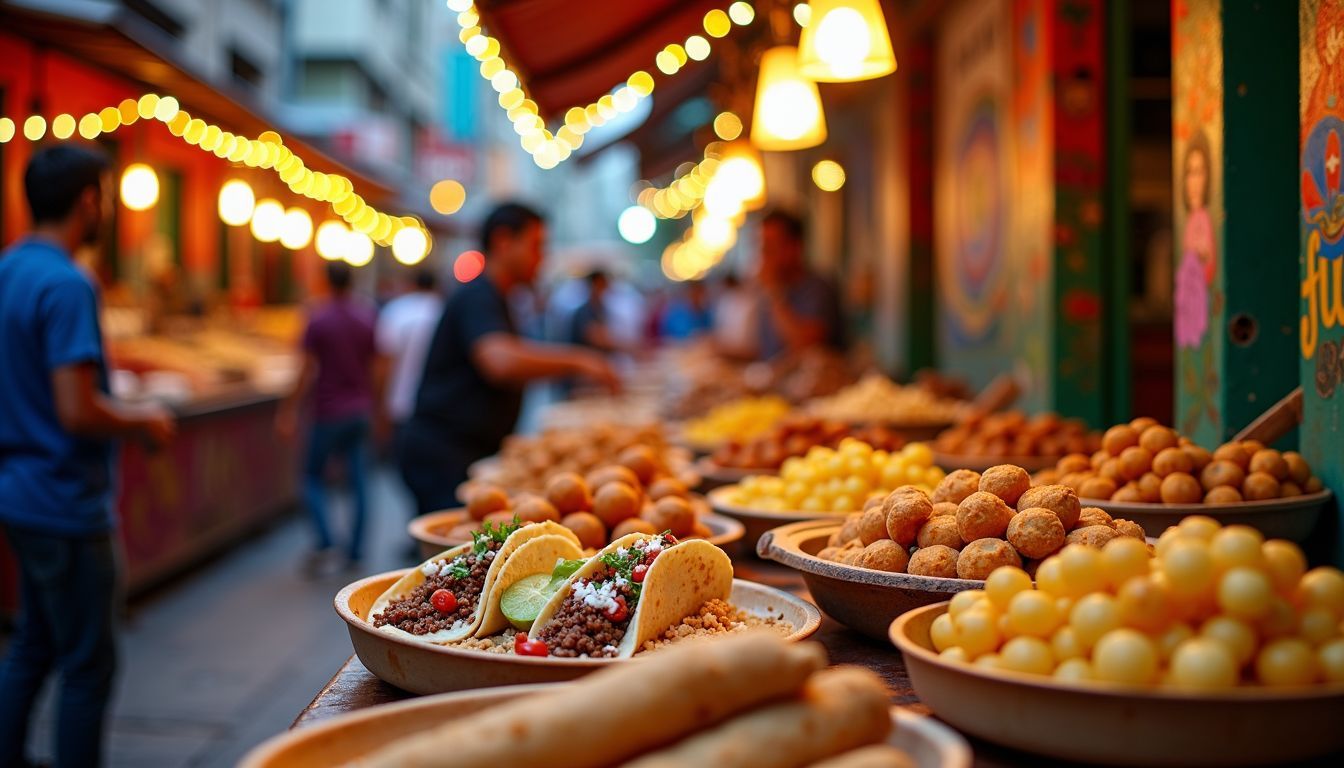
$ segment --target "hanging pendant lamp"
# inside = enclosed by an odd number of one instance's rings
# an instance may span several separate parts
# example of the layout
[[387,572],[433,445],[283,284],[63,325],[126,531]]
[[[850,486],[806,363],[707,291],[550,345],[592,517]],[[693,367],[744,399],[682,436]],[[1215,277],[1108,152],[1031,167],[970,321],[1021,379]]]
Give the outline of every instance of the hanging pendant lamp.
[[821,82],[847,82],[878,78],[896,71],[897,65],[885,19],[878,0],[810,0],[810,20],[802,32],[799,49],[799,69],[804,76]]
[[798,49],[793,46],[781,45],[766,50],[761,59],[751,131],[751,142],[762,151],[788,151],[808,148],[819,145],[826,139],[827,131],[819,93],[815,83],[802,76],[798,69]]

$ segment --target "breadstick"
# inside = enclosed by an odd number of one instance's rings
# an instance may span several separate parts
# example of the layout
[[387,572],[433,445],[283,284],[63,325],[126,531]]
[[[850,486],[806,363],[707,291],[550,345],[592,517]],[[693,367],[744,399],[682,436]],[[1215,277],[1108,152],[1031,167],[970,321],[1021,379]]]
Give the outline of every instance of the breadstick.
[[818,673],[808,680],[800,696],[795,699],[765,706],[689,737],[670,747],[626,764],[624,768],[675,768],[679,766],[720,766],[724,768],[801,768],[817,760],[862,746],[882,741],[890,731],[889,697],[881,680],[872,672],[858,667],[842,667]]
[[714,724],[751,707],[796,693],[811,674],[825,665],[825,652],[816,644],[792,644],[769,632],[750,632],[734,637],[689,643],[619,665],[553,691],[507,703],[391,744],[357,763],[370,768],[448,768],[467,765],[519,768],[562,766],[577,768],[609,766]]
[[884,744],[865,747],[845,753],[836,757],[812,764],[809,768],[915,768],[915,764],[908,755],[899,749],[889,745]]

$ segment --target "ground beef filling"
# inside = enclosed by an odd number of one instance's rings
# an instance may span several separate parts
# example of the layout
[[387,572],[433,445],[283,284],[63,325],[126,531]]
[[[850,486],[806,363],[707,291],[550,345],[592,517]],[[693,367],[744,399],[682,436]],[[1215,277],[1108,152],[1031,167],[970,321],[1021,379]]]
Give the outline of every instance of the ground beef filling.
[[[470,569],[466,577],[461,579],[436,574],[428,577],[405,598],[390,603],[384,611],[373,618],[374,627],[389,625],[414,635],[425,635],[452,628],[456,622],[469,622],[474,614],[483,589],[488,571],[493,559],[472,553],[465,556],[464,564]],[[430,596],[439,589],[447,589],[457,600],[456,608],[448,614],[440,613],[431,603]],[[500,544],[492,541],[489,551],[496,551]]]
[[627,584],[618,590],[618,594],[623,595],[629,608],[630,616],[618,624],[607,617],[604,609],[589,605],[580,598],[571,593],[537,638],[546,644],[552,657],[573,657],[608,658],[616,656],[617,648],[629,627],[635,606],[634,591],[631,585]]

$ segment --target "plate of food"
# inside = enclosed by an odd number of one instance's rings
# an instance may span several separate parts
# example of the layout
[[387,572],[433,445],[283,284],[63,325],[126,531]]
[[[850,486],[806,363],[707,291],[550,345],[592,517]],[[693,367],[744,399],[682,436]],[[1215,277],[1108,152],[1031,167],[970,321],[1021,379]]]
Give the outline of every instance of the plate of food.
[[1306,570],[1304,556],[1292,542],[1265,539],[1253,529],[1197,515],[1162,536],[1155,568],[1143,558],[1071,548],[1043,562],[1035,583],[1020,569],[996,570],[984,593],[962,592],[949,602],[923,607],[896,618],[889,637],[901,651],[916,694],[941,719],[970,734],[1014,748],[1068,761],[1125,765],[1228,766],[1283,764],[1312,759],[1338,766],[1344,758],[1344,733],[1338,726],[1344,710],[1344,574],[1331,566]]
[[508,488],[512,491],[541,493],[552,476],[563,473],[576,473],[583,476],[604,467],[620,465],[636,473],[646,485],[661,477],[675,478],[693,489],[700,481],[690,467],[694,457],[685,449],[669,445],[664,429],[658,425],[634,426],[598,422],[589,427],[548,430],[536,435],[512,435],[506,439],[499,453],[473,463],[468,471],[468,486],[487,484]]
[[968,469],[980,471],[999,464],[1013,464],[1034,472],[1054,466],[1063,456],[1075,453],[1089,455],[1100,447],[1101,433],[1088,429],[1081,420],[1065,419],[1054,413],[1041,413],[1030,417],[1018,410],[991,413],[973,412],[957,424],[941,433],[931,443],[938,465],[947,469]]
[[1149,554],[1143,531],[1133,522],[1112,519],[1102,510],[1082,507],[1074,492],[1065,486],[1029,487],[1029,475],[1021,467],[999,466],[980,474],[965,469],[951,472],[930,495],[913,486],[901,487],[864,511],[836,519],[807,521],[790,524],[765,533],[757,545],[759,555],[798,570],[821,609],[845,625],[874,637],[885,637],[892,619],[908,611],[948,599],[956,593],[984,588],[984,579],[1001,565],[1024,567],[1035,573],[1041,561],[1072,543],[1100,550],[1120,538],[1132,543],[1117,545]]
[[1300,542],[1308,539],[1332,495],[1299,452],[1269,449],[1257,440],[1230,441],[1210,452],[1169,428],[1143,418],[1106,430],[1101,449],[1090,456],[1075,453],[1060,460],[1054,468],[1038,473],[1038,480],[1072,486],[1085,503],[1136,521],[1153,537],[1190,515],[1207,515],[1227,524],[1248,524],[1268,536]]
[[366,578],[342,589],[334,605],[347,626],[356,653],[368,669],[389,684],[417,693],[434,693],[480,687],[568,680],[693,637],[726,634],[761,627],[796,641],[811,635],[819,627],[820,613],[804,600],[772,588],[733,579],[731,561],[719,548],[702,540],[679,541],[669,534],[630,534],[606,546],[591,558],[584,558],[576,536],[564,527],[550,521],[522,526],[490,526],[471,543],[445,551],[415,568]]
[[282,734],[257,747],[242,760],[242,768],[297,768],[357,765],[365,767],[487,765],[584,768],[620,765],[648,768],[688,765],[853,768],[970,768],[972,752],[964,739],[934,719],[890,707],[887,689],[873,672],[851,667],[825,668],[825,653],[814,644],[790,644],[767,634],[751,634],[675,648],[632,664],[615,667],[570,685],[528,685],[426,697],[367,709]]

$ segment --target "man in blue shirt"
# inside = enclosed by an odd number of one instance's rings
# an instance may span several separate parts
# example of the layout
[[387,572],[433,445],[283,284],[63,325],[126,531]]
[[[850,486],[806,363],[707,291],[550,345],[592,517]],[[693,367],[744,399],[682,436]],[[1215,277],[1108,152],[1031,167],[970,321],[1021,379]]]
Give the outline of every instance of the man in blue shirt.
[[106,160],[89,150],[63,145],[36,151],[25,172],[24,185],[34,224],[31,234],[0,255],[0,525],[20,565],[21,611],[18,628],[0,668],[0,767],[26,765],[24,751],[33,704],[46,678],[59,671],[61,680],[55,732],[57,766],[97,766],[101,761],[104,716],[115,669],[114,617],[117,575],[113,539],[113,438],[141,438],[157,446],[172,439],[174,420],[161,408],[130,408],[109,398],[95,286],[72,260],[73,250],[97,241],[107,202]]
[[814,347],[827,347],[838,350],[844,347],[843,317],[836,291],[832,284],[810,269],[804,258],[805,227],[801,219],[781,210],[775,210],[764,216],[761,226],[759,279],[765,298],[759,324],[761,336],[757,353],[762,360],[785,353],[795,354]]

